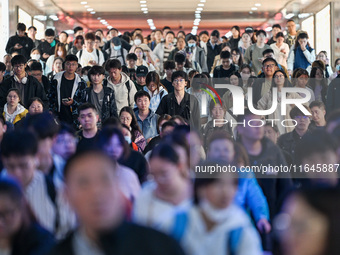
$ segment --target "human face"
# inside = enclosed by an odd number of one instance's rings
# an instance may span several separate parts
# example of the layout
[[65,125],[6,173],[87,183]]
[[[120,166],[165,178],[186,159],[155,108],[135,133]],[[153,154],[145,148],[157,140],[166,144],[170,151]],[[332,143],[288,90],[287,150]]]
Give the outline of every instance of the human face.
[[311,110],[312,116],[312,120],[317,123],[321,123],[320,122],[325,120],[325,116],[326,112],[325,109],[323,109],[319,107],[315,106],[316,107],[312,107]]
[[133,59],[129,59],[128,61],[127,59],[128,67],[132,69],[135,68],[136,61]]
[[183,71],[183,70],[185,63],[186,62],[178,63],[180,62],[176,62],[176,69],[179,71]]
[[175,37],[171,34],[167,34],[165,40],[166,38],[166,42],[168,43],[172,43],[174,38]]
[[217,139],[210,143],[208,151],[208,158],[214,160],[218,160],[222,159],[228,163],[232,163],[233,160],[235,155],[234,146],[234,144],[230,141],[226,139]]
[[239,37],[239,33],[237,29],[234,28],[230,31],[232,32],[232,36],[235,38]]
[[185,86],[187,85],[187,81],[184,81],[186,80],[182,77],[179,77],[175,78],[172,84],[173,84],[174,88],[174,90],[179,91],[184,91]]
[[160,41],[162,38],[163,37],[161,32],[160,31],[156,31],[155,34],[155,39],[158,41]]
[[7,96],[7,104],[11,106],[12,107],[16,107],[18,104],[20,100],[18,95],[15,91],[11,91]]
[[186,45],[185,42],[186,41],[182,38],[180,39],[178,39],[177,44],[177,48],[180,50],[184,49]]
[[99,38],[103,38],[104,37],[103,33],[100,32],[102,31],[97,31],[95,34],[95,35],[101,37]]
[[263,68],[264,73],[266,77],[270,77],[271,78],[275,72],[277,68],[274,62],[270,61],[268,61],[264,63]]
[[104,146],[104,151],[111,157],[115,160],[117,160],[123,155],[124,149],[123,144],[121,144],[121,143],[118,136],[117,135],[113,135],[110,139],[108,143]]
[[221,59],[222,65],[224,69],[229,69],[231,64],[232,64],[232,59]]
[[150,82],[147,86],[149,90],[149,91],[153,93],[157,88],[157,84],[154,82]]
[[120,190],[116,175],[116,170],[112,162],[102,156],[102,159],[96,155],[89,154],[77,160],[71,165],[72,169],[66,179],[66,195],[70,204],[77,214],[80,224],[86,228],[96,233],[110,229],[123,220],[122,213],[123,204]]
[[14,72],[15,75],[19,77],[21,77],[25,76],[25,69],[27,65],[28,64],[17,64],[13,66]]
[[28,110],[31,115],[38,114],[38,113],[42,113],[43,111],[43,105],[38,101],[33,101],[33,103],[29,106]]
[[196,41],[192,39],[188,41],[188,44],[195,44],[196,46]]
[[137,79],[138,84],[143,86],[147,83],[145,83],[146,79],[146,76],[142,75],[144,76],[136,76],[136,81]]
[[245,126],[240,126],[239,125],[238,130],[241,136],[242,134],[242,139],[244,139],[255,142],[261,140],[264,136],[264,128],[262,125],[263,121],[260,116],[250,114],[245,117]]
[[204,42],[205,43],[207,43],[209,39],[209,36],[205,34],[203,34],[200,36],[200,40]]
[[62,134],[58,134],[55,140],[52,148],[54,153],[60,156],[65,160],[66,160],[76,152],[76,146],[77,144],[76,139],[72,134],[68,133],[64,133]]
[[28,30],[28,36],[31,38],[35,38],[35,36],[37,32],[32,28]]
[[307,131],[308,127],[310,123],[310,120],[309,116],[297,116],[293,119],[297,121],[297,125],[296,125],[295,129],[300,131],[303,132]]
[[230,174],[223,174],[218,180],[204,187],[201,187],[198,191],[199,196],[201,200],[203,199],[209,202],[211,206],[217,209],[224,209],[228,207],[232,202],[236,193],[237,187],[237,185],[235,185],[235,180],[228,175]]
[[150,101],[148,97],[144,96],[139,98],[138,97],[136,104],[139,110],[145,111],[149,109]]
[[65,64],[65,69],[66,73],[70,74],[74,74],[76,71],[78,67],[78,63],[75,61],[67,61]]
[[132,120],[132,116],[130,115],[131,114],[125,111],[123,111],[120,115],[120,119],[121,123],[127,125],[129,127],[130,127]]
[[39,82],[42,82],[42,71],[38,70],[32,70],[31,72],[31,76],[35,77]]
[[4,63],[6,66],[6,70],[9,71],[10,71],[12,67],[11,62],[11,57],[9,56],[5,56],[4,59]]
[[275,131],[271,126],[266,125],[264,128],[264,135],[268,138],[275,144],[277,143],[277,141],[279,134],[276,132]]
[[21,156],[12,155],[12,156],[7,157],[3,157],[3,162],[9,176],[10,176],[17,180],[23,187],[27,187],[30,183],[32,180],[37,166],[38,160],[36,156],[29,155]]
[[284,85],[285,81],[285,77],[283,73],[279,72],[278,72],[274,75],[273,79],[274,77],[275,84],[278,86],[276,87],[282,88]]
[[236,86],[240,85],[239,84],[239,79],[236,75],[232,75],[230,78],[230,84]]
[[67,43],[67,37],[65,33],[61,33],[59,36],[59,41],[62,43]]
[[92,84],[97,85],[101,85],[105,77],[104,74],[92,74],[91,76],[91,80]]
[[80,111],[78,119],[84,131],[90,131],[96,129],[96,125],[99,119],[99,118],[98,114],[92,109],[91,108],[87,109]]
[[238,63],[238,62],[240,58],[240,54],[234,51],[232,53],[232,59],[234,63]]
[[305,88],[307,83],[308,83],[308,76],[306,75],[302,75],[297,78],[297,83],[298,87]]
[[54,36],[45,36],[45,40],[49,43],[51,44],[54,40]]
[[19,37],[24,37],[25,35],[25,31],[18,30],[17,33]]
[[138,59],[142,59],[143,57],[143,51],[141,49],[137,48],[136,50],[135,48],[135,54],[136,54]]
[[175,191],[177,190],[178,186],[182,181],[183,183],[183,177],[180,171],[180,167],[176,164],[164,159],[157,157],[150,159],[150,174],[153,176],[154,180],[157,184],[157,189],[160,193],[167,194],[171,194]]
[[329,223],[326,217],[309,205],[301,196],[295,195],[289,197],[284,205],[284,211],[289,218],[289,225],[286,230],[282,234],[282,245],[285,255],[316,255],[323,254],[325,250],[325,246],[327,238],[327,232],[329,228]]
[[94,47],[95,49],[99,49],[100,47],[101,42],[99,40],[95,40]]
[[319,53],[318,57],[316,58],[319,60],[320,60],[326,64],[327,62],[327,58],[325,54],[323,53]]
[[301,46],[302,46],[306,47],[308,40],[307,38],[300,38],[298,41],[300,45]]
[[86,48],[89,52],[92,52],[94,48],[94,41],[92,40],[85,40],[85,44]]
[[256,38],[257,38],[257,43],[260,44],[264,43],[264,41],[266,37],[266,35],[265,35],[263,33],[259,34]]
[[264,55],[264,59],[268,58],[272,58],[275,59],[275,57],[273,53],[268,53]]
[[215,36],[210,36],[210,39],[211,43],[216,44],[218,41],[220,39]]
[[53,70],[57,73],[62,71],[62,61],[59,59],[55,61],[53,65]]
[[317,69],[315,75],[315,79],[320,80],[324,79],[323,78],[323,72],[319,69]]
[[175,69],[171,69],[169,68],[165,70],[166,75],[168,78],[172,78],[171,77],[173,73],[173,72],[177,71]]
[[242,78],[243,81],[248,81],[249,78],[251,73],[250,69],[246,68],[244,68],[241,72],[240,74]]
[[251,38],[248,33],[244,33],[242,36],[242,42],[247,44],[248,43],[250,42]]
[[278,34],[277,33],[281,31],[281,29],[276,27],[272,29],[272,34],[274,38],[276,38],[274,37]]
[[288,22],[287,25],[287,29],[289,34],[295,34],[296,30],[296,25],[295,23],[291,21],[292,22]]
[[121,79],[121,69],[114,68],[110,68],[109,72],[109,76],[111,79],[112,80],[117,81]]
[[1,195],[0,196],[0,239],[4,240],[12,238],[19,231],[22,224],[23,215],[19,204],[23,204],[23,201],[15,202],[7,195],[3,194]]

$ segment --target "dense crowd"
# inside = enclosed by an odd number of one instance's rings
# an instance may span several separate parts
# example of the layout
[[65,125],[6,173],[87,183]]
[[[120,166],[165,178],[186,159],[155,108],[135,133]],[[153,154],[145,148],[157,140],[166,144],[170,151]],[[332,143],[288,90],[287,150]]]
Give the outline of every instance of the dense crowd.
[[[122,34],[114,27],[105,33],[101,30],[85,33],[82,27],[74,28],[74,39],[64,31],[58,34],[52,29],[46,29],[43,40],[36,40],[37,28],[18,23],[16,34],[10,37],[6,46],[6,54],[0,64],[0,128],[0,255],[87,254],[99,255],[110,254],[186,254],[190,255],[217,254],[338,255],[340,251],[340,201],[338,171],[340,156],[340,58],[329,64],[327,51],[316,52],[310,45],[306,31],[297,31],[294,20],[288,20],[284,32],[279,24],[274,25],[270,36],[263,30],[246,27],[242,34],[239,26],[232,27],[230,39],[220,35],[219,30],[201,31],[197,36],[180,31],[176,35],[168,26],[147,35],[140,29]],[[212,167],[227,169],[231,167],[238,171],[211,171]],[[242,91],[244,98],[235,97],[235,91]],[[246,172],[239,169],[253,169]]]

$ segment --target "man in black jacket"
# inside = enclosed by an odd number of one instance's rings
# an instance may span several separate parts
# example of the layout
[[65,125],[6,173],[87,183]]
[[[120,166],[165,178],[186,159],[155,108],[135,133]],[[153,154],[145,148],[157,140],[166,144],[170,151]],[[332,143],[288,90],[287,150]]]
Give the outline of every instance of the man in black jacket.
[[218,30],[215,30],[211,32],[211,33],[209,41],[206,43],[207,53],[207,63],[208,71],[210,74],[214,61],[216,55],[220,54],[221,50],[221,44],[217,44],[220,36],[220,34]]
[[55,38],[55,33],[53,29],[46,29],[45,34],[45,41],[40,43],[38,47],[42,55],[41,58],[42,61],[46,62],[49,57],[55,53],[55,47],[58,42]]
[[137,254],[144,255],[182,255],[184,253],[176,241],[165,235],[149,228],[136,225],[132,223],[127,223],[124,221],[127,205],[127,199],[123,197],[119,187],[119,181],[117,175],[117,165],[109,156],[97,151],[88,151],[77,154],[69,159],[64,169],[64,173],[66,186],[66,195],[71,205],[75,210],[78,216],[79,224],[79,228],[58,245],[57,245],[50,255],[99,254],[112,255],[110,254],[121,255]]
[[14,71],[14,75],[9,78],[5,80],[0,88],[0,107],[4,107],[6,103],[6,99],[8,90],[12,88],[17,88],[20,93],[21,103],[26,109],[28,106],[28,102],[30,98],[35,97],[39,97],[44,103],[44,108],[47,109],[48,107],[48,101],[43,87],[36,78],[27,74],[25,70],[26,66],[26,59],[23,55],[18,55],[11,58],[11,63]]
[[6,52],[10,54],[14,53],[12,52],[17,52],[22,55],[27,59],[29,59],[31,51],[34,47],[34,44],[32,40],[28,37],[27,36],[25,32],[26,30],[26,25],[22,23],[18,23],[17,27],[17,31],[16,35],[10,37],[7,43],[6,48]]

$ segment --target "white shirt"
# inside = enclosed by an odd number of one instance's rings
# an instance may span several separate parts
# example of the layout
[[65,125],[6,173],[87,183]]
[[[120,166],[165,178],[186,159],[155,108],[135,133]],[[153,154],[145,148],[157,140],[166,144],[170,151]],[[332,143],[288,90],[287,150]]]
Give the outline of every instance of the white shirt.
[[[269,46],[273,49],[275,58],[280,65],[286,67],[287,69],[287,62],[289,51],[289,45],[287,43],[283,43],[280,48],[275,44],[277,43],[274,43]],[[286,53],[279,52],[282,50],[285,50]]]
[[94,66],[92,65],[88,62],[92,60],[96,61],[97,65],[101,66],[104,62],[104,57],[102,52],[100,51],[102,50],[98,50],[99,56],[99,58],[98,59],[97,51],[95,48],[91,53],[86,50],[88,49],[82,49],[82,54],[80,58],[80,51],[78,51],[77,55],[78,59],[78,63],[82,65],[82,67],[89,66]]
[[120,186],[120,189],[122,192],[129,200],[134,201],[135,198],[139,195],[141,187],[140,184],[137,174],[131,169],[122,165],[118,165],[117,174]]

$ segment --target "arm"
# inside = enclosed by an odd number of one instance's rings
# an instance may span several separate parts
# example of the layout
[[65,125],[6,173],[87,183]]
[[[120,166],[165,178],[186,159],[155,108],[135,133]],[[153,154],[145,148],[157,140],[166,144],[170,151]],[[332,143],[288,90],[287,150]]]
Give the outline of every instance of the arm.
[[257,222],[262,219],[265,219],[269,221],[269,209],[267,201],[255,177],[247,179],[248,186],[246,194],[246,198],[247,204],[249,207],[254,217],[256,222]]
[[111,90],[110,99],[110,117],[114,117],[118,118],[117,107],[116,103],[114,90]]
[[[160,103],[156,111],[156,112],[158,115],[167,114],[167,109],[166,105],[167,103],[166,101],[168,96],[165,97],[164,95],[163,98],[162,98]],[[0,87],[1,89],[1,85]]]
[[303,51],[304,55],[309,63],[312,64],[315,60],[315,50],[312,50],[312,52],[310,52],[306,49],[307,50]]
[[295,58],[294,46],[292,46],[288,55],[287,66],[288,71],[293,71],[293,69]]
[[251,46],[249,46],[246,51],[244,55],[244,60],[246,64],[250,64],[251,60],[250,59],[250,50]]
[[137,92],[136,86],[134,84],[130,79],[130,102],[128,102],[130,107],[133,109],[134,107],[135,102],[134,101],[134,97]]
[[201,54],[200,52],[201,57],[200,62],[201,63],[199,63],[203,72],[208,72],[207,62],[203,49]]

